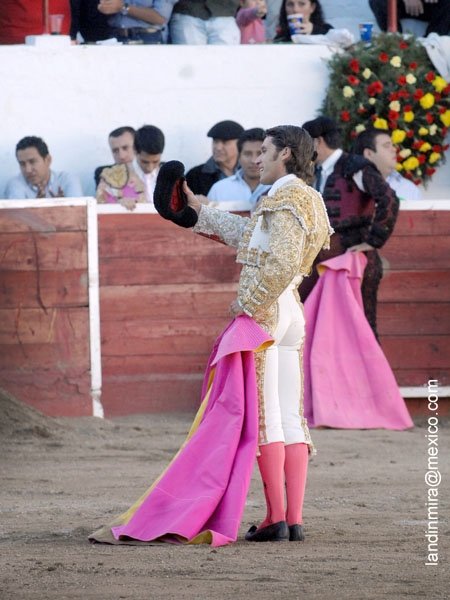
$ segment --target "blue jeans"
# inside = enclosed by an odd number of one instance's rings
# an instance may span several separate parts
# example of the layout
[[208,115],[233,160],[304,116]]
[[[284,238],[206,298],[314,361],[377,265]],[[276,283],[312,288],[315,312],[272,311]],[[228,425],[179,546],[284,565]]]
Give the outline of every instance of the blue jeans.
[[120,29],[115,30],[115,35],[118,41],[126,44],[130,43],[155,44],[162,44],[162,31],[150,32],[138,31],[130,29],[128,30],[129,34],[128,36],[124,36],[120,34]]
[[228,45],[240,44],[240,31],[233,17],[213,17],[208,20],[202,20],[202,19],[179,13],[174,13],[170,21],[170,33],[172,44],[202,45],[203,44]]

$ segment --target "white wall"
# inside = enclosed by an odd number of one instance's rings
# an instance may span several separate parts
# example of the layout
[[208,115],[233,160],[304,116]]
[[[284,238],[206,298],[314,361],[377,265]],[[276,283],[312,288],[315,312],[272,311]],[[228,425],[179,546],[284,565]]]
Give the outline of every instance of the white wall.
[[[112,163],[107,141],[107,132],[121,125],[141,126],[146,123],[158,125],[166,135],[165,159],[180,159],[189,168],[206,160],[210,154],[210,141],[205,134],[215,122],[225,119],[237,120],[246,128],[282,124],[299,124],[315,116],[327,88],[326,60],[330,55],[330,49],[322,46],[273,45],[259,46],[126,46],[105,47],[60,45],[54,47],[22,46],[0,46],[0,112],[2,119],[2,134],[0,142],[0,196],[7,180],[19,171],[13,152],[17,141],[25,135],[38,135],[45,139],[52,155],[54,170],[72,170],[80,175],[86,196],[94,193],[93,172],[96,166]],[[450,188],[450,174],[444,175],[445,167],[436,174],[436,185],[430,187],[427,197],[444,197]]]

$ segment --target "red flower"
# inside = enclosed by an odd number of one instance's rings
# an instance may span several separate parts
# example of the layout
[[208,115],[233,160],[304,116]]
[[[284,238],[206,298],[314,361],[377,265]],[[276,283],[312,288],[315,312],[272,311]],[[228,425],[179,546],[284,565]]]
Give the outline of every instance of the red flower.
[[412,109],[411,105],[405,105],[404,107],[404,111],[407,112],[411,111]]
[[372,83],[376,92],[381,93],[383,90],[383,85],[381,81],[376,81]]
[[394,92],[389,95],[389,101],[394,101],[398,100],[399,96],[398,92]]
[[435,97],[435,99],[438,103],[441,99],[441,94],[437,93],[435,93],[434,95]]
[[409,93],[404,89],[398,92],[398,96],[400,97],[407,98],[409,97]]
[[432,168],[427,168],[426,173],[428,176],[432,176],[436,171],[436,169]]
[[418,180],[414,180],[413,183],[418,186],[422,181],[421,179],[416,179]]
[[417,92],[414,92],[413,97],[416,101],[419,101],[424,95],[424,93],[422,89],[420,88],[415,91]]
[[442,91],[443,94],[449,94],[450,92],[450,84],[446,86]]
[[434,118],[433,117],[430,113],[427,113],[426,116],[426,118],[429,124],[433,123]]
[[418,156],[418,160],[420,164],[423,164],[426,160],[426,156],[425,154],[421,154]]
[[356,138],[358,134],[357,133],[356,131],[352,131],[350,134],[350,136],[352,139]]
[[411,62],[409,66],[409,68],[413,70],[417,69],[418,64],[416,63],[418,62]]
[[441,131],[441,136],[444,137],[445,137],[445,136],[447,133],[448,128],[446,127],[444,127]]
[[412,146],[413,149],[417,149],[420,148],[423,142],[421,141],[417,141],[413,143]]
[[439,114],[444,114],[442,113],[446,112],[447,108],[443,106],[439,107]]
[[350,62],[350,68],[353,72],[358,73],[359,73],[359,61],[355,59],[352,59]]
[[371,115],[370,119],[374,121],[379,117],[375,114],[374,114],[372,115]]
[[389,128],[393,130],[397,129],[398,125],[396,121],[390,120],[388,124]]
[[441,148],[443,149],[441,150],[445,151],[449,149],[450,145],[448,144],[447,144]]
[[410,138],[414,135],[414,131],[413,130],[409,130],[406,134],[407,137]]
[[349,121],[350,119],[350,115],[348,111],[345,110],[341,112],[340,116],[343,121]]
[[429,82],[431,82],[435,79],[435,75],[434,72],[429,72],[426,76],[426,80]]
[[394,121],[400,117],[399,113],[393,110],[390,110],[388,114],[388,120],[393,121]]
[[436,144],[437,145],[433,145],[433,152],[440,153],[442,149],[441,146]]
[[358,109],[357,112],[359,114],[363,114],[368,111],[367,110],[367,109],[363,107],[363,108]]
[[404,175],[404,177],[408,179],[412,179],[412,173],[410,172],[406,172]]
[[405,42],[401,41],[399,43],[399,47],[402,49],[407,49],[408,47],[408,46]]
[[387,54],[385,53],[381,53],[379,56],[379,60],[382,62],[388,62],[389,58]]
[[402,86],[406,85],[407,81],[406,80],[406,76],[403,75],[399,77],[397,81],[398,81],[398,84]]
[[360,82],[358,78],[353,75],[349,75],[348,78],[348,82],[353,85],[359,85]]

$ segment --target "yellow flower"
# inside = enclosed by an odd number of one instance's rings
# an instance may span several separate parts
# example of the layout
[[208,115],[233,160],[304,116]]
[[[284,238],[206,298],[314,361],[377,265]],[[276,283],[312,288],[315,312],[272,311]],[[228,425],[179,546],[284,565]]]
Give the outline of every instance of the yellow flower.
[[437,130],[437,126],[436,124],[432,124],[431,126],[430,124],[429,131],[430,135],[433,136],[436,134]]
[[435,88],[438,93],[440,93],[447,85],[447,83],[442,77],[438,76],[432,81],[432,84]]
[[369,98],[369,103],[373,105],[373,103],[374,105],[376,101],[375,98]]
[[403,130],[399,129],[395,129],[392,133],[391,137],[393,144],[397,144],[402,142],[405,138],[407,133]]
[[420,127],[419,131],[419,135],[423,136],[428,134],[429,133],[428,129],[424,127]]
[[355,129],[357,133],[359,133],[365,130],[367,128],[364,125],[360,124],[358,125],[357,125]]
[[369,68],[365,68],[362,74],[365,79],[369,79],[371,77],[372,73],[372,72]]
[[345,86],[343,89],[343,93],[344,97],[349,98],[355,95],[355,93],[353,89],[349,86]]
[[429,163],[432,164],[438,160],[441,156],[441,154],[436,152],[432,152],[428,160]]
[[450,109],[448,110],[446,110],[442,115],[441,113],[440,118],[443,124],[447,127],[449,127],[450,125]]
[[411,157],[402,163],[405,170],[410,171],[416,169],[419,165],[420,164],[417,158],[415,157]]
[[401,171],[403,169],[403,165],[402,164],[398,162],[396,166],[396,170],[399,171]]
[[414,118],[414,113],[411,111],[406,111],[403,116],[405,122],[411,122]]
[[407,77],[406,75],[406,80],[408,84],[414,84],[417,80],[415,76],[411,73],[408,73]]
[[400,102],[396,101],[391,101],[389,105],[389,108],[394,111],[399,112],[401,108]]
[[401,58],[398,56],[394,56],[390,61],[390,63],[392,66],[397,68],[401,66]]
[[405,148],[399,152],[400,157],[404,158],[402,159],[408,158],[411,154],[412,153],[410,149],[409,148]]
[[384,129],[387,130],[388,128],[388,124],[386,120],[378,117],[374,122],[373,126],[376,128],[380,129]]
[[431,144],[427,142],[425,142],[420,146],[419,150],[423,153],[426,152],[431,149]]
[[422,107],[426,109],[431,107],[434,105],[435,101],[433,94],[429,93],[427,93],[420,99],[420,103]]

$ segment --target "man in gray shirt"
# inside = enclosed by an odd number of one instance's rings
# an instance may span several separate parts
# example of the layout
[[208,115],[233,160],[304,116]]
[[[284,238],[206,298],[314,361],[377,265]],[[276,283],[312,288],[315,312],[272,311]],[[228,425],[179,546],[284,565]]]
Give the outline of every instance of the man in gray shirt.
[[20,140],[16,146],[16,157],[20,166],[21,174],[9,180],[6,186],[4,198],[9,199],[22,199],[68,197],[82,197],[83,193],[78,177],[68,172],[55,172],[50,169],[52,158],[44,141],[40,137],[30,136]]

